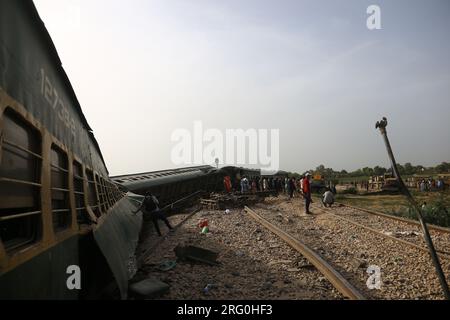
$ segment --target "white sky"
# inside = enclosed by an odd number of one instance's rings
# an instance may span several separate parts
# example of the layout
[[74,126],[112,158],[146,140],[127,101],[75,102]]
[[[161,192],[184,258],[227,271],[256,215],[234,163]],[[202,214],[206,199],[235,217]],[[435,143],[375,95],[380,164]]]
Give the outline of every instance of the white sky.
[[372,1],[307,1],[167,0],[155,1],[133,0],[127,1],[107,0],[34,0],[39,12],[50,33],[88,121],[99,143],[111,175],[158,170],[175,167],[171,160],[171,133],[178,128],[193,130],[194,120],[202,120],[204,128],[280,129],[280,169],[300,172],[322,164],[335,169],[353,170],[364,166],[389,165],[381,137],[374,127],[375,122],[385,115],[389,121],[388,131],[398,162],[431,165],[450,160],[449,140],[450,136],[450,41],[448,36],[450,7],[449,1],[377,1],[381,8],[382,30],[369,31],[366,27],[366,9]]

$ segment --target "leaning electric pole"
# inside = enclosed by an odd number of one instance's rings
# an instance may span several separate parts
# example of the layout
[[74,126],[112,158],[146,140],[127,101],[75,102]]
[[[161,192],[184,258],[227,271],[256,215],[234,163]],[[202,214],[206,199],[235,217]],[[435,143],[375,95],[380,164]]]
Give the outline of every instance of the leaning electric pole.
[[428,248],[442,288],[444,295],[447,300],[450,300],[450,294],[447,282],[440,263],[439,258],[434,247],[432,240],[430,236],[428,228],[426,224],[423,219],[422,213],[420,208],[401,178],[387,134],[386,128],[387,126],[387,120],[384,116],[383,119],[376,123],[375,127],[379,129],[384,140],[388,154],[390,159],[393,172],[397,180],[400,189],[406,197],[411,205],[415,210],[422,229],[424,234],[424,238],[426,242]]

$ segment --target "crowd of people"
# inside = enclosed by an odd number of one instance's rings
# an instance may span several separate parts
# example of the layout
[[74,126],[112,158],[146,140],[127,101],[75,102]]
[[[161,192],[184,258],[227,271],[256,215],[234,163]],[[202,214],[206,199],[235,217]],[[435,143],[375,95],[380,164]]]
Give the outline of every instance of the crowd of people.
[[[292,178],[284,177],[249,177],[244,176],[239,179],[235,179],[234,186],[229,176],[224,177],[224,185],[226,192],[239,191],[242,193],[252,193],[264,191],[275,191],[278,193],[282,193],[286,194],[289,200],[293,198],[296,193],[303,198],[305,202],[305,213],[310,215],[310,204],[312,203],[311,192],[311,173],[307,173],[299,178],[291,177]],[[336,187],[330,185],[325,191],[322,197],[322,202],[325,207],[331,207],[334,202],[334,196],[336,193]]]
[[430,178],[426,180],[424,179],[417,183],[418,184],[418,188],[421,192],[436,191],[441,191],[445,189],[445,184],[443,180],[441,179],[434,179]]
[[[263,191],[274,191],[286,194],[289,200],[293,198],[296,193],[303,198],[305,205],[305,214],[311,214],[310,205],[312,202],[311,191],[311,174],[307,173],[297,179],[294,177],[261,177],[257,176],[248,178],[244,176],[240,179],[232,180],[230,176],[225,176],[223,180],[225,191],[229,193],[235,191],[239,191],[242,193],[253,193]],[[144,213],[144,218],[152,220],[158,235],[161,236],[161,232],[158,224],[158,220],[162,220],[171,231],[173,228],[167,219],[162,209],[159,208],[159,201],[153,194],[147,193],[139,208],[134,213],[141,211]],[[417,186],[419,190],[423,192],[444,190],[445,184],[442,179],[431,179],[422,179]],[[336,192],[335,186],[329,185],[322,194],[321,201],[324,207],[330,207],[334,204]],[[369,188],[369,183],[362,183],[361,188]],[[425,209],[426,202],[421,206]],[[354,182],[355,187],[358,185]]]

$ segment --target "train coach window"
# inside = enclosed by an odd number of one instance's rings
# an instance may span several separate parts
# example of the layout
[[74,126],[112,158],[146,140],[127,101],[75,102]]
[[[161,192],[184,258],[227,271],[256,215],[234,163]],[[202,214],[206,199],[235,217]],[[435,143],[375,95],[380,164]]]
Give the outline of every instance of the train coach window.
[[100,217],[101,214],[100,211],[95,184],[94,176],[91,170],[86,170],[86,174],[88,182],[88,203],[90,207],[94,213],[96,217]]
[[9,252],[38,241],[42,232],[42,217],[40,199],[41,188],[40,177],[42,163],[41,150],[41,138],[40,133],[24,120],[10,109],[6,109],[0,121],[0,238],[7,252]]
[[109,186],[106,180],[103,180],[107,202],[108,207],[112,207],[110,206],[112,205],[111,200]]
[[110,206],[113,206],[115,204],[116,200],[114,194],[114,192],[112,184],[108,181],[106,183],[107,185],[109,201],[110,201]]
[[94,174],[95,179],[97,188],[97,190],[99,197],[99,203],[101,212],[106,213],[105,200],[102,183],[101,182],[100,177],[96,174]]
[[83,180],[84,182],[83,174],[83,170],[81,164],[75,161],[73,163],[73,177],[74,191],[75,205],[75,209],[77,216],[77,221],[80,223],[89,223],[89,216],[88,216],[84,199],[84,193]]
[[113,184],[116,200],[117,201],[119,201],[122,197],[122,192],[119,188],[118,185],[114,184]]
[[111,187],[108,181],[106,179],[105,181],[105,185],[107,193],[108,203],[110,208],[113,204],[114,204],[114,202],[111,192]]
[[118,200],[120,200],[123,196],[124,194],[116,184],[115,188],[116,186],[116,191]]
[[56,232],[66,229],[71,225],[71,214],[69,197],[68,176],[68,159],[66,153],[55,145],[52,145],[51,150],[51,188],[52,210],[53,227]]
[[117,187],[113,182],[112,187],[112,188],[114,196],[115,202],[116,202],[120,199],[118,189]]
[[111,190],[111,186],[107,180],[105,180],[105,185],[107,193],[108,203],[109,203],[109,207],[112,207],[114,203],[114,201]]
[[101,177],[100,176],[100,181],[102,186],[103,192],[103,196],[104,202],[103,202],[105,209],[105,211],[106,213],[110,206],[109,202],[108,193],[108,191],[107,186],[105,180]]

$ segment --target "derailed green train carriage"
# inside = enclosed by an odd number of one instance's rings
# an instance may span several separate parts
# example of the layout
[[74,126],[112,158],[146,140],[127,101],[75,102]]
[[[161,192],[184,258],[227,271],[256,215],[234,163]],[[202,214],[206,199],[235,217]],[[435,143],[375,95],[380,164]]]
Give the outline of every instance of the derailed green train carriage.
[[[84,115],[50,37],[32,1],[0,0],[0,299],[66,299],[89,298],[113,278],[117,282],[122,298],[126,298],[128,281],[133,275],[133,268],[128,267],[132,263],[143,216],[130,213],[136,206],[108,177],[108,172],[99,147]],[[79,266],[81,273],[81,289],[68,286],[67,281],[70,276],[71,266]]]
[[158,198],[162,206],[166,204],[172,203],[177,200],[199,191],[211,192],[223,190],[223,177],[218,170],[207,164],[202,166],[197,166],[148,172],[142,173],[123,175],[111,177],[113,181],[123,187],[125,191],[130,191],[134,193],[142,195],[149,191]]
[[197,166],[173,169],[133,174],[123,175],[111,177],[112,180],[120,186],[125,191],[130,191],[137,194],[143,195],[147,192],[150,192],[158,198],[162,206],[200,191],[207,192],[219,192],[224,190],[224,176],[230,176],[232,182],[235,186],[235,190],[239,190],[239,182],[242,177],[246,177],[253,179],[261,176],[261,171],[258,169],[251,169],[232,166],[228,166],[217,169],[207,164],[202,166]]

